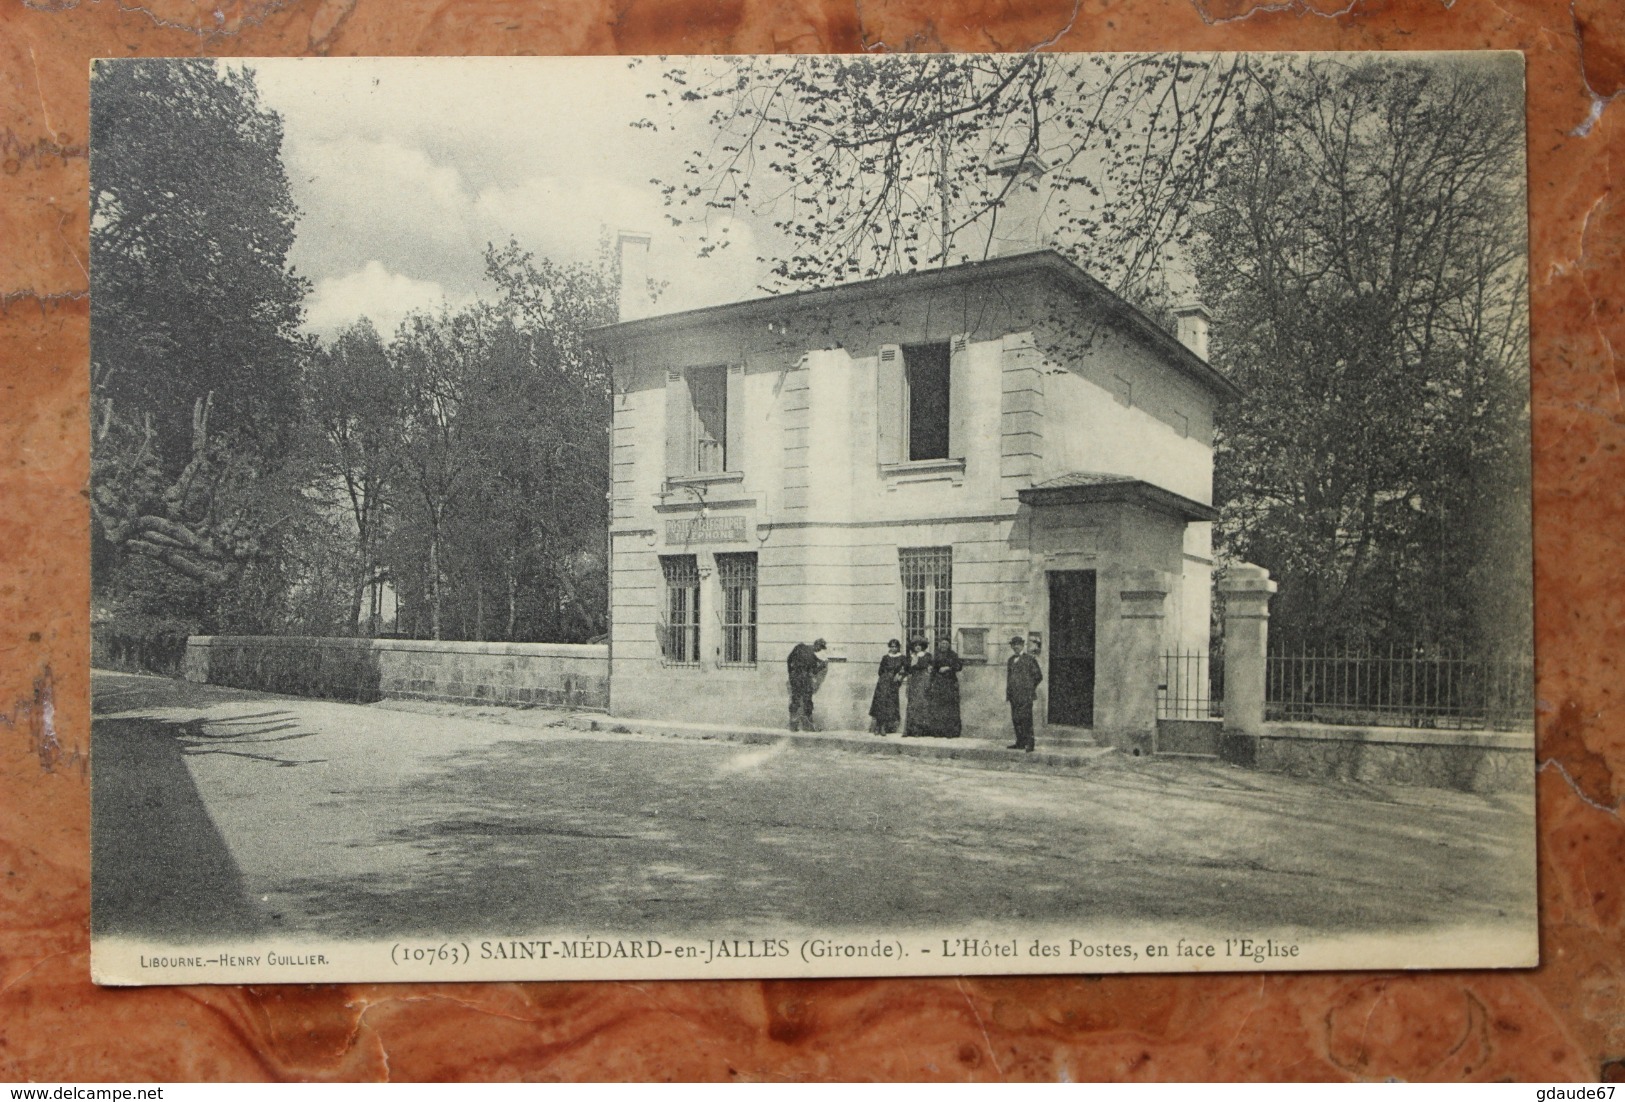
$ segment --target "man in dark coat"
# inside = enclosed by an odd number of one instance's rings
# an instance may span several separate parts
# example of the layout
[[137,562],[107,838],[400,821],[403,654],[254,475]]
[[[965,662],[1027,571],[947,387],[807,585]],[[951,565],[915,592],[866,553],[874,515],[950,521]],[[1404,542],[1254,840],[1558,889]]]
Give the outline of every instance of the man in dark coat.
[[814,730],[812,715],[814,695],[828,664],[817,655],[828,648],[824,639],[818,638],[811,644],[797,643],[787,659],[790,698],[789,707],[789,727],[791,731]]
[[1007,685],[1006,698],[1009,703],[1015,732],[1015,743],[1007,748],[1032,752],[1035,748],[1033,720],[1033,708],[1037,686],[1044,678],[1036,657],[1026,651],[1024,639],[1018,635],[1010,638],[1011,654],[1007,661]]

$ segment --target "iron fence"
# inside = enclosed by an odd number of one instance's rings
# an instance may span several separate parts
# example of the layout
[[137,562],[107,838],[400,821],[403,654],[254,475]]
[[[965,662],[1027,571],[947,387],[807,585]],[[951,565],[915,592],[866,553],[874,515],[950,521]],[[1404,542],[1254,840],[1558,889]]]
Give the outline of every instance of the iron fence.
[[1534,721],[1533,660],[1528,654],[1505,657],[1474,656],[1420,646],[1392,647],[1380,653],[1329,648],[1272,648],[1266,663],[1266,719],[1315,723],[1476,730],[1532,730]]
[[1223,718],[1223,662],[1214,663],[1210,654],[1198,651],[1165,652],[1160,657],[1157,703],[1157,718],[1165,720],[1202,720]]

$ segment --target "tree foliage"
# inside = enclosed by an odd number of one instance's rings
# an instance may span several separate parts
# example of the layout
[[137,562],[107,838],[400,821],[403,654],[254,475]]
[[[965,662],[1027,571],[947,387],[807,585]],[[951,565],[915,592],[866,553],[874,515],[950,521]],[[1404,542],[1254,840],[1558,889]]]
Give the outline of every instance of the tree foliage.
[[[211,60],[98,62],[92,83],[91,286],[93,449],[92,506],[98,522],[98,561],[109,567],[130,554],[148,557],[186,580],[190,599],[136,589],[123,593],[126,604],[182,608],[201,625],[216,623],[223,599],[239,600],[257,586],[243,574],[287,552],[287,527],[300,507],[299,479],[286,464],[300,415],[296,378],[306,345],[298,331],[307,285],[286,264],[296,218],[280,156],[281,119],[260,105],[251,71],[222,68]],[[150,571],[124,571],[125,578],[150,577]]]
[[1223,553],[1269,566],[1280,582],[1273,629],[1289,637],[1371,642],[1493,643],[1496,632],[1528,645],[1527,400],[1521,110],[1514,82],[1478,65],[1417,66],[1395,61],[1289,65],[1264,77],[1238,116],[1212,193],[1199,219],[1198,276],[1217,318],[1213,358],[1248,394],[1223,420],[1216,478],[1225,516],[1219,534]]
[[297,215],[281,160],[281,118],[260,104],[251,71],[224,68],[209,60],[144,59],[98,63],[93,83],[91,213],[92,273],[92,367],[95,392],[118,416],[133,410],[152,415],[157,454],[171,469],[185,463],[192,450],[190,417],[196,400],[213,390],[213,430],[238,433],[242,443],[273,459],[285,452],[296,417],[298,371],[304,348],[298,329],[308,284],[287,266]]
[[1186,215],[1222,146],[1223,123],[1247,84],[1250,64],[1242,54],[1216,59],[1177,55],[1026,55],[819,56],[733,59],[720,70],[675,64],[664,71],[667,101],[712,104],[713,143],[689,155],[677,177],[661,181],[675,222],[695,219],[707,224],[706,251],[727,245],[732,214],[768,215],[786,243],[784,253],[766,258],[777,290],[937,266],[988,256],[1001,214],[1031,181],[1005,170],[1012,161],[1034,157],[1043,163],[1043,227],[1055,244],[1133,300],[1156,296],[1187,227]]
[[338,333],[332,342],[311,352],[303,377],[306,405],[318,482],[314,492],[346,513],[354,532],[352,564],[348,572],[348,614],[343,624],[346,633],[359,634],[362,630],[362,603],[370,588],[385,580],[379,559],[381,540],[389,520],[391,498],[401,467],[401,424],[407,400],[406,388],[372,323],[364,317]]
[[1095,276],[1157,318],[1180,282],[1194,277],[1216,318],[1215,363],[1249,391],[1247,400],[1224,416],[1216,468],[1221,553],[1269,565],[1283,583],[1275,621],[1282,636],[1336,635],[1352,641],[1528,639],[1526,364],[1519,83],[1495,64],[1131,55],[1104,58],[1033,55],[747,58],[716,66],[667,63],[665,101],[709,107],[713,138],[663,184],[674,222],[699,222],[707,251],[725,247],[739,217],[771,219],[770,290],[790,290],[986,257],[1024,186],[1009,162],[1038,158],[1042,235]]
[[[388,342],[363,317],[322,344],[298,333],[305,284],[286,265],[296,216],[281,163],[281,121],[259,105],[252,74],[201,61],[104,65],[97,72],[93,228],[95,437],[92,498],[98,526],[96,570],[100,603],[127,634],[175,636],[196,630],[365,633],[391,628],[438,637],[580,640],[602,632],[606,614],[604,540],[609,386],[605,366],[583,341],[585,328],[613,320],[617,276],[606,252],[598,265],[560,265],[511,243],[486,251],[492,301],[410,316]],[[393,626],[364,616],[371,599],[390,587],[401,600]]]
[[407,395],[400,437],[400,526],[392,545],[392,573],[403,599],[402,623],[430,637],[579,640],[601,633],[607,615],[604,570],[609,413],[608,367],[582,341],[586,328],[613,320],[617,286],[612,266],[560,265],[526,252],[513,242],[487,251],[487,270],[501,297],[460,310],[408,316],[389,349]]

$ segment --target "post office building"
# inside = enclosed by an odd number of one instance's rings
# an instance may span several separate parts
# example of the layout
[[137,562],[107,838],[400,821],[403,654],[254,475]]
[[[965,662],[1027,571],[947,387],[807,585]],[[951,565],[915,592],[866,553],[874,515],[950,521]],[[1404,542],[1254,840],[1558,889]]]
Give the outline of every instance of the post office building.
[[781,728],[787,719],[786,655],[797,642],[827,639],[830,670],[814,704],[823,727],[863,730],[878,663],[889,639],[949,637],[965,662],[961,695],[965,735],[1009,739],[1003,663],[1011,634],[1036,639],[1045,679],[1037,720],[1051,730],[1114,742],[1154,724],[1158,655],[1180,648],[1206,651],[1210,628],[1213,412],[1235,389],[1205,361],[1206,313],[1197,305],[1178,312],[1178,335],[1168,332],[1058,253],[1046,250],[666,315],[634,316],[592,334],[614,366],[611,555],[611,712],[621,716]]

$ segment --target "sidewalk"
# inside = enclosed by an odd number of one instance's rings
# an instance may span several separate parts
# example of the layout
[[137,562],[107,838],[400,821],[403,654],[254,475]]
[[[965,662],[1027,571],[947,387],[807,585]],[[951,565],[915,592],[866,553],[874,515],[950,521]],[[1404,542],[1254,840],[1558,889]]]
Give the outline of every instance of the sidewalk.
[[386,700],[370,707],[471,719],[532,728],[561,728],[592,733],[652,736],[695,741],[716,741],[758,746],[783,745],[799,750],[887,755],[954,761],[982,768],[1041,771],[1105,766],[1122,757],[1114,748],[1071,743],[1047,750],[1041,742],[1037,751],[1029,753],[1006,749],[1006,741],[967,737],[952,739],[923,737],[905,739],[898,735],[879,736],[860,731],[792,732],[788,730],[701,724],[669,720],[619,718],[596,713],[454,704],[419,701]]

